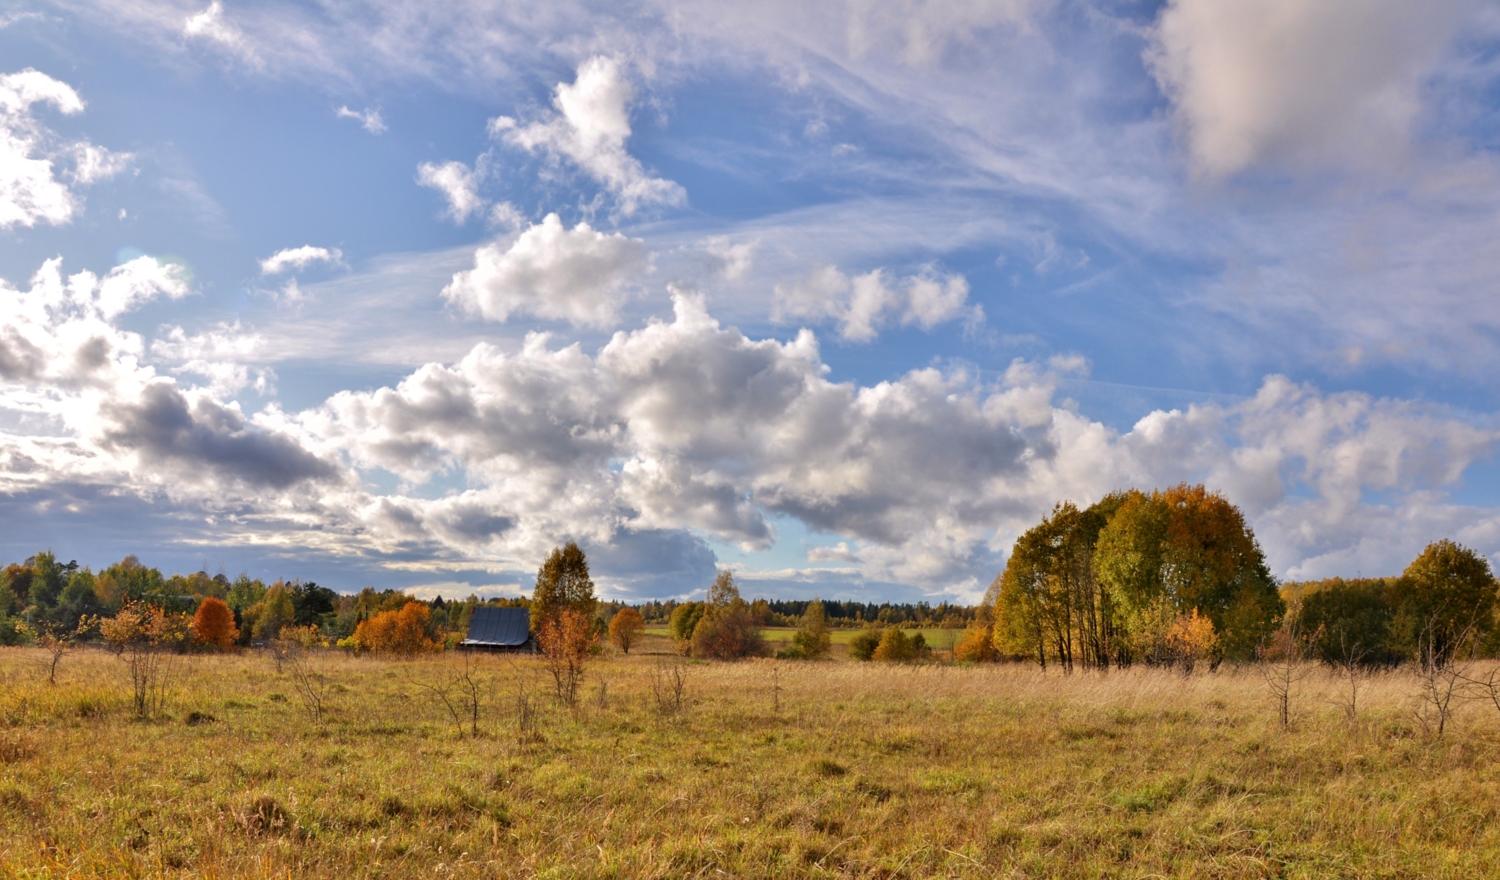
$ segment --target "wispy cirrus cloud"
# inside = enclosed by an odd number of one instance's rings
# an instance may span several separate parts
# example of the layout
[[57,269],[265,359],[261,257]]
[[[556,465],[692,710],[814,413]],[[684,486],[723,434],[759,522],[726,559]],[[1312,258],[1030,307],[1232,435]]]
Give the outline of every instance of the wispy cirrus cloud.
[[358,111],[353,110],[345,105],[338,108],[335,114],[339,119],[353,119],[359,121],[363,129],[373,135],[379,135],[385,133],[388,129],[378,109],[368,108]]

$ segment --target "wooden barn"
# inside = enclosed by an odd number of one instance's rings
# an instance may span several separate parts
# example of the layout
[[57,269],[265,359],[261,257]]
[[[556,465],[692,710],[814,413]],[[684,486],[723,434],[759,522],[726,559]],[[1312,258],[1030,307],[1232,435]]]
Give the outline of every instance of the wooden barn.
[[460,649],[502,651],[533,651],[530,630],[529,609],[516,607],[496,607],[480,605],[474,608],[466,637],[459,645]]

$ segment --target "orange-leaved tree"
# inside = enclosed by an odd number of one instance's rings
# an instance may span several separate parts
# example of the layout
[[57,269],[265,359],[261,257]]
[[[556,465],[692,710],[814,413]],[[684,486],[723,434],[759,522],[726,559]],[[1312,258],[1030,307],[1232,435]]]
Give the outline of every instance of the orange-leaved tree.
[[425,604],[410,600],[399,610],[384,611],[358,624],[354,634],[354,640],[361,649],[375,652],[408,655],[430,652],[438,646],[426,635],[430,619],[430,610]]
[[563,608],[544,618],[536,635],[536,640],[555,682],[557,695],[561,703],[569,707],[576,706],[579,685],[582,679],[584,662],[593,643],[593,631],[590,616],[574,608]]
[[194,616],[192,626],[194,640],[199,644],[213,646],[221,650],[227,650],[234,646],[239,637],[239,631],[236,625],[233,612],[224,600],[210,596],[202,602]]
[[645,630],[644,618],[636,608],[626,607],[615,614],[609,625],[609,641],[628,655],[631,647],[638,643]]

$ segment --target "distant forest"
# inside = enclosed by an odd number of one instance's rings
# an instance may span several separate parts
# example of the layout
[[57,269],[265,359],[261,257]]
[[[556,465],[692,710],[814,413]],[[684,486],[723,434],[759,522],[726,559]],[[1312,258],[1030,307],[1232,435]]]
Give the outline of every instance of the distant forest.
[[[980,604],[876,603],[833,600],[742,600],[727,571],[706,591],[708,601],[597,602],[583,551],[572,543],[554,552],[537,577],[586,598],[585,630],[600,639],[620,611],[632,607],[633,627],[664,626],[680,646],[690,642],[698,619],[715,616],[714,589],[731,595],[740,628],[805,627],[867,630],[851,646],[851,657],[868,658],[883,635],[899,643],[899,630],[934,628],[964,631],[950,658],[970,663],[1011,659],[1064,667],[1181,666],[1300,657],[1348,668],[1402,664],[1443,665],[1458,656],[1500,656],[1499,585],[1485,557],[1448,540],[1433,542],[1399,576],[1281,583],[1271,575],[1255,537],[1237,506],[1203,487],[1184,484],[1164,490],[1117,492],[1084,509],[1065,501],[1017,540],[1009,559]],[[280,639],[363,650],[439,651],[461,642],[477,605],[533,607],[531,598],[420,600],[398,590],[342,592],[311,582],[199,573],[166,575],[130,556],[97,572],[44,551],[0,569],[0,645],[48,639],[91,640],[105,637],[105,621],[155,608],[147,623],[177,632],[177,644],[229,648]],[[768,650],[762,642],[748,638],[757,652]]]
[[[165,574],[132,555],[97,572],[74,561],[63,563],[52,551],[44,551],[0,569],[0,645],[23,643],[43,632],[73,633],[90,619],[109,618],[130,602],[142,602],[175,614],[193,616],[207,599],[221,600],[232,613],[236,645],[276,639],[286,628],[312,628],[329,643],[348,643],[361,623],[384,613],[394,614],[410,604],[423,605],[425,638],[436,646],[450,645],[463,638],[475,605],[530,607],[527,597],[420,600],[402,591],[364,588],[356,593],[342,593],[308,580],[279,580],[269,583],[242,574],[233,579],[222,573]],[[976,620],[976,608],[957,604],[829,602],[823,602],[829,626],[839,628],[886,626],[964,628]],[[754,621],[761,626],[798,626],[812,600],[756,600],[748,604]],[[671,600],[634,605],[649,625],[665,625],[682,602]],[[602,601],[597,608],[603,626],[626,603]]]

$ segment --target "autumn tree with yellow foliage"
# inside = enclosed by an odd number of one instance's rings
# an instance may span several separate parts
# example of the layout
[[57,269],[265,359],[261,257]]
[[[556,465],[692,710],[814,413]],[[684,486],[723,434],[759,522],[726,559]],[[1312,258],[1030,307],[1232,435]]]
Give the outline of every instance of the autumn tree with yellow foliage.
[[626,607],[616,613],[611,620],[608,628],[610,643],[628,655],[632,646],[638,644],[645,631],[644,618],[636,608]]
[[986,596],[995,611],[994,643],[1001,653],[1064,666],[1102,667],[1135,663],[1190,666],[1202,660],[1214,664],[1223,659],[1253,659],[1256,649],[1273,630],[1286,609],[1260,549],[1240,510],[1220,494],[1184,484],[1149,494],[1136,490],[1113,494],[1085,509],[1064,501],[1049,516],[1018,539],[1009,562]]
[[409,601],[399,610],[384,611],[358,624],[352,638],[359,648],[373,652],[409,656],[434,651],[438,647],[428,635],[427,631],[431,616],[428,606],[420,602]]

